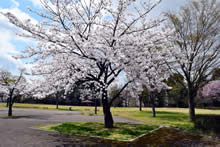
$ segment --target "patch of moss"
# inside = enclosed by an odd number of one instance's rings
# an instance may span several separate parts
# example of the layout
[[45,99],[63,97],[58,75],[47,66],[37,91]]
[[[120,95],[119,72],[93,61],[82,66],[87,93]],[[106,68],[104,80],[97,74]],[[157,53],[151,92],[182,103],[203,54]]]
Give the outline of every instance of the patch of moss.
[[102,132],[96,132],[92,133],[92,136],[99,136],[106,137],[111,135],[113,133],[105,131],[100,131]]
[[128,129],[122,129],[124,130],[120,130],[119,133],[121,134],[128,135],[137,136],[142,134],[142,132],[134,130]]
[[52,130],[55,130],[59,132],[70,134],[82,134],[90,132],[93,132],[94,130],[94,129],[87,127],[85,127],[77,125],[70,123],[63,123],[63,124],[49,128]]

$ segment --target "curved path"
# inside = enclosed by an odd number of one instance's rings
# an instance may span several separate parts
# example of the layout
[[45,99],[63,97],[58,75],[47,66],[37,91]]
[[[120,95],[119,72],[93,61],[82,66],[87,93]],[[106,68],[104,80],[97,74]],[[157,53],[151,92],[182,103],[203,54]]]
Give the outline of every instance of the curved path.
[[[14,118],[0,117],[0,147],[53,147],[66,146],[66,144],[70,144],[73,140],[65,136],[64,137],[58,133],[54,132],[44,131],[31,128],[34,126],[56,123],[66,122],[83,121],[102,121],[104,120],[103,116],[85,116],[80,114],[80,112],[72,111],[63,111],[49,110],[27,109],[13,109],[13,116],[20,116]],[[140,123],[142,123],[137,121],[119,117],[114,117],[115,122]],[[0,116],[7,115],[7,108],[0,108]]]

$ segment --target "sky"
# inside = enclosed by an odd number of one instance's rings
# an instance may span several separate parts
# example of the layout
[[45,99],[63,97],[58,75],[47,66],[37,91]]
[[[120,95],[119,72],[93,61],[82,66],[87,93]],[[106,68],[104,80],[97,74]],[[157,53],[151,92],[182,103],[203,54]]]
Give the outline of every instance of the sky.
[[[33,46],[37,43],[35,41],[28,38],[22,38],[16,35],[16,33],[22,31],[14,26],[8,22],[7,18],[0,14],[0,68],[6,69],[14,74],[18,74],[18,68],[22,68],[25,67],[28,71],[31,67],[31,65],[27,64],[28,60],[17,60],[13,58],[14,55],[18,55],[21,51],[25,49],[27,45],[32,46]],[[36,23],[42,20],[37,16],[27,10],[27,6],[35,10],[39,10],[41,9],[41,5],[40,0],[0,0],[0,12],[10,12],[12,13],[20,19],[30,19],[35,23]],[[167,11],[171,11],[175,12],[176,11],[188,1],[189,0],[162,0],[162,2],[150,13],[151,17],[157,16],[161,13]]]

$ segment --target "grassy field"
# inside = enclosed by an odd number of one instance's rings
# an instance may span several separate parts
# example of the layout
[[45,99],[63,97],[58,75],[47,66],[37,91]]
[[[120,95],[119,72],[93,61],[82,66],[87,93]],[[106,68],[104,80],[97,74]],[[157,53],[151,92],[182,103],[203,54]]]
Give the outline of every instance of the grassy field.
[[[189,122],[188,119],[188,109],[186,108],[156,108],[156,113],[157,115],[154,119],[152,116],[151,108],[143,108],[143,111],[139,112],[138,108],[120,108],[116,107],[116,108],[112,107],[111,109],[113,116],[119,116],[136,120],[143,122],[146,124],[151,125],[157,125],[170,126],[182,129],[189,130],[195,130],[194,127],[193,123]],[[67,110],[71,107],[72,107],[72,111],[79,111],[84,115],[95,115],[94,112],[94,107],[79,106],[59,106],[59,110]],[[13,108],[26,108],[39,109],[56,110],[56,106],[54,105],[31,104],[25,104],[15,103]],[[220,115],[220,110],[199,109],[196,109],[196,114],[211,114]],[[98,114],[96,115],[103,115],[102,108],[98,106]],[[6,103],[0,103],[0,107],[5,107]]]

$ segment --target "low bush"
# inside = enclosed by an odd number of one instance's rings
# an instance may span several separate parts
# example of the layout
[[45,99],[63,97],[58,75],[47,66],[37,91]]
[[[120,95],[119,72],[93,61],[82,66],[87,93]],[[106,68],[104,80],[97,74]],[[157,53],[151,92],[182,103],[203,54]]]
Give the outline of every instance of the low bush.
[[195,128],[200,129],[203,131],[208,132],[213,132],[219,134],[220,134],[220,115],[196,115],[195,126]]

